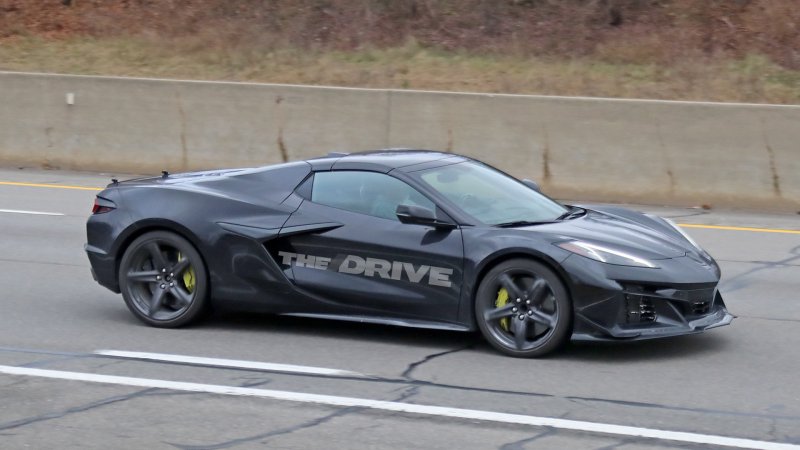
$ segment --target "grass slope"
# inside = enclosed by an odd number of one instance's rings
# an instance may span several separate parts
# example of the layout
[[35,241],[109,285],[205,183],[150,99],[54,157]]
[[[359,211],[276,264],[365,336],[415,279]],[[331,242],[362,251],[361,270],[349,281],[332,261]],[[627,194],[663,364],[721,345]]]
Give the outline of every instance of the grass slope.
[[22,37],[0,43],[0,70],[213,80],[220,80],[411,89],[557,95],[792,104],[800,104],[800,71],[784,68],[755,53],[741,58],[696,56],[665,63],[610,62],[606,59],[590,56],[566,58],[492,54],[426,48],[411,40],[398,47],[351,50],[298,49],[286,46],[277,48],[246,44],[210,47],[198,39],[174,39],[167,41],[142,37],[101,37],[78,36],[65,39],[52,40],[35,37]]

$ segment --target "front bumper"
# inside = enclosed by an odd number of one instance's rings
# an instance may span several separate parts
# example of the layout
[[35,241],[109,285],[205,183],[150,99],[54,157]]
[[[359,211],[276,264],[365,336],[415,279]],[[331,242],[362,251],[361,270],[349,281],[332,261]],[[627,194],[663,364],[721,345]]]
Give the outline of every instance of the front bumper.
[[572,278],[571,288],[574,308],[573,341],[588,341],[641,340],[698,333],[713,328],[730,324],[734,317],[728,310],[717,288],[719,280],[719,270],[715,263],[703,264],[687,257],[659,261],[659,269],[611,266],[573,255],[564,262],[565,267]]
[[[690,295],[692,299],[688,300],[671,297],[623,294],[620,298],[616,296],[578,312],[576,310],[575,326],[572,339],[578,341],[640,340],[698,333],[713,328],[730,324],[734,317],[727,309],[719,292],[714,292],[712,300],[701,300],[693,294],[704,294],[702,290],[675,291],[677,293]],[[596,311],[600,308],[609,308],[602,312]]]

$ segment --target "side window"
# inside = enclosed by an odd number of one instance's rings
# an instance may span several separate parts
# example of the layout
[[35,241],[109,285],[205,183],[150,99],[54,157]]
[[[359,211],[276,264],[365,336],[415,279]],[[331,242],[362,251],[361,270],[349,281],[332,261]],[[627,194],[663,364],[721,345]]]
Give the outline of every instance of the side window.
[[314,176],[311,197],[311,201],[321,204],[350,211],[393,220],[397,220],[396,213],[397,206],[402,204],[422,206],[435,210],[435,205],[416,190],[404,182],[385,174],[373,172],[351,171],[334,171],[330,172],[317,172]]

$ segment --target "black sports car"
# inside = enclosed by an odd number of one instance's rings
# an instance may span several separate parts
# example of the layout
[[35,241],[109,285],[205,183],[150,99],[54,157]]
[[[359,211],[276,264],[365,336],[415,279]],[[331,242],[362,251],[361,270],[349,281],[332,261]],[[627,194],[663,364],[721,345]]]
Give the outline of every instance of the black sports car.
[[96,281],[122,296],[130,311],[143,322],[157,327],[178,327],[196,319],[213,303],[246,305],[273,313],[463,331],[479,329],[491,345],[510,356],[543,356],[568,340],[634,340],[688,334],[731,323],[731,318],[717,289],[721,271],[715,261],[672,222],[621,208],[562,205],[539,192],[535,182],[518,180],[476,160],[447,153],[411,150],[387,150],[353,154],[331,154],[322,158],[258,168],[187,173],[113,183],[99,193],[87,225],[87,251]]

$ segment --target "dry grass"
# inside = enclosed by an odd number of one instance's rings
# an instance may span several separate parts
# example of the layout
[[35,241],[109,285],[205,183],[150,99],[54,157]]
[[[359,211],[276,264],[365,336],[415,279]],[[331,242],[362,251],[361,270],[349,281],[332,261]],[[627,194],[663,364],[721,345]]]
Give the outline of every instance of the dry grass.
[[[209,46],[203,39],[177,38],[166,41],[137,37],[75,37],[63,40],[49,40],[28,36],[18,36],[0,43],[0,69],[4,70],[83,74],[350,86],[385,88],[560,95],[766,103],[800,104],[800,72],[779,66],[766,57],[753,54],[737,59],[727,56],[688,55],[675,61],[660,61],[647,58],[648,47],[658,43],[643,41],[637,44],[615,43],[601,48],[593,56],[564,58],[503,55],[495,56],[457,51],[443,51],[424,47],[412,40],[399,47],[347,51],[298,49],[285,46],[263,46],[247,43],[223,46]],[[646,64],[632,62],[649,60]]]

